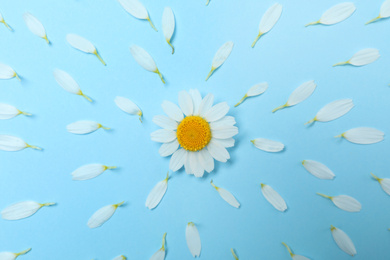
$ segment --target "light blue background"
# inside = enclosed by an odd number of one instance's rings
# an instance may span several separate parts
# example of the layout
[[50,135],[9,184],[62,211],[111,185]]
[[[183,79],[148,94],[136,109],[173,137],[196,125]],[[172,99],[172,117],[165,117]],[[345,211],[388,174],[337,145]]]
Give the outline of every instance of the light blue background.
[[[160,248],[163,233],[167,232],[167,259],[191,259],[185,240],[185,224],[191,220],[198,226],[202,243],[201,259],[233,259],[229,248],[234,248],[241,259],[290,259],[281,242],[287,242],[296,253],[315,259],[351,259],[334,244],[329,228],[331,224],[344,230],[354,242],[358,253],[353,259],[389,259],[390,198],[370,176],[370,171],[382,177],[389,177],[389,140],[365,147],[332,137],[354,127],[369,126],[390,133],[388,114],[390,110],[390,80],[389,19],[365,26],[365,22],[378,15],[382,0],[369,1],[355,0],[357,11],[347,20],[337,25],[304,27],[306,23],[318,20],[323,12],[340,1],[278,1],[284,6],[282,16],[272,31],[262,37],[253,50],[250,46],[257,34],[259,21],[264,13],[275,1],[230,1],[212,0],[207,8],[204,1],[142,1],[159,31],[155,32],[146,21],[140,21],[127,14],[116,1],[88,0],[49,1],[1,1],[0,10],[6,21],[16,30],[12,33],[0,25],[0,61],[13,67],[24,78],[21,83],[14,79],[0,82],[0,102],[11,104],[34,114],[31,118],[20,116],[14,119],[0,121],[0,133],[18,136],[30,143],[45,148],[42,152],[29,149],[19,152],[0,152],[0,209],[19,201],[58,202],[57,206],[41,209],[35,216],[19,221],[0,221],[0,251],[17,252],[29,247],[34,249],[20,259],[111,259],[123,253],[130,259],[147,259]],[[248,100],[237,108],[232,108],[228,114],[235,116],[240,133],[236,137],[236,146],[229,150],[231,158],[227,164],[217,163],[215,171],[201,179],[189,176],[182,170],[172,174],[167,192],[160,205],[150,212],[144,205],[147,195],[156,183],[165,178],[170,159],[158,155],[159,144],[150,141],[150,133],[159,128],[152,123],[152,116],[164,113],[160,105],[164,99],[177,103],[177,92],[197,87],[203,94],[214,93],[216,102],[227,101],[232,107],[252,85],[265,81],[269,83],[269,88],[263,95]],[[310,127],[303,126],[325,104],[341,98],[352,98],[356,106],[344,117],[328,123],[317,123]],[[168,84],[163,85],[157,75],[147,72],[134,61],[128,49],[133,44],[141,45],[153,56]],[[272,114],[270,110],[284,103],[295,88],[309,80],[315,80],[318,86],[314,94],[301,104]],[[54,68],[63,69],[72,75],[85,93],[95,100],[92,105],[82,98],[65,92],[55,81],[52,74]],[[331,67],[334,63],[346,60],[362,48],[379,48],[382,57],[374,63],[363,67]],[[70,173],[77,168],[90,162],[116,166],[120,169],[107,172],[95,179],[81,182],[72,181]],[[64,40],[67,33],[78,33],[93,42],[107,64],[106,68],[93,56],[75,50]],[[317,196],[316,191],[331,195],[347,194],[359,200],[363,207],[361,213],[348,213],[337,208],[329,201]],[[97,209],[123,200],[127,201],[106,224],[96,229],[89,229],[85,223]],[[177,26],[173,42],[177,52],[173,55],[162,34],[161,18],[164,6],[171,6],[175,14]],[[224,65],[206,83],[204,80],[210,68],[212,58],[219,47],[229,39],[235,43],[234,50]],[[114,129],[110,131],[100,130],[89,135],[77,136],[66,132],[66,125],[78,120],[93,120]],[[319,180],[309,174],[300,163],[303,159],[317,160],[327,165],[338,176],[332,181]],[[285,198],[289,208],[285,213],[278,212],[261,196],[260,181],[269,184]],[[29,31],[21,17],[28,10],[43,23],[52,42],[50,46]],[[113,101],[116,95],[127,97],[139,105],[144,113],[144,124],[118,109]],[[277,140],[286,144],[286,150],[276,155],[255,149],[249,140],[259,137]],[[223,201],[209,183],[212,178],[217,185],[231,191],[242,204],[238,211]]]

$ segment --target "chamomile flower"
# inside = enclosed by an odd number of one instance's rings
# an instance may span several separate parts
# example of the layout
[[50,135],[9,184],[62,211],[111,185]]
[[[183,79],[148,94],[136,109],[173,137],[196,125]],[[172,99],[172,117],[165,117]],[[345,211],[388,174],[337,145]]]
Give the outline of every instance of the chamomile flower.
[[209,173],[214,169],[214,159],[221,162],[226,162],[230,157],[229,153],[226,148],[235,146],[233,137],[238,133],[238,129],[235,125],[235,121],[234,117],[226,116],[230,108],[225,101],[213,106],[214,96],[209,94],[202,98],[198,90],[191,90],[188,92],[180,90],[178,102],[180,107],[168,101],[164,101],[162,104],[163,111],[169,116],[154,116],[153,122],[163,128],[156,131],[151,134],[151,139],[162,144],[159,151],[160,155],[164,157],[172,155],[169,166],[171,170],[176,171],[184,166],[187,174],[193,174],[197,177],[202,177],[205,171]]

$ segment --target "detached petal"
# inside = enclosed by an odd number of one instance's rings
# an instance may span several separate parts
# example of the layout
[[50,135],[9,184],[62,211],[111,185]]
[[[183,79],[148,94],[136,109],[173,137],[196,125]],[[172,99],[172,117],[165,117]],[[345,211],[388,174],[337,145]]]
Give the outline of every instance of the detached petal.
[[162,21],[162,28],[164,36],[166,41],[172,48],[172,55],[174,52],[174,48],[172,44],[171,43],[171,39],[173,35],[175,28],[175,18],[172,9],[169,7],[165,7],[163,12]]
[[268,152],[279,152],[283,150],[285,145],[279,142],[262,138],[258,138],[250,141],[255,145],[255,147],[261,150]]
[[23,18],[27,26],[32,33],[41,38],[45,39],[48,44],[50,43],[47,37],[45,29],[41,22],[34,16],[31,13],[27,12],[25,14],[24,12]]
[[284,212],[286,209],[287,211],[287,206],[284,200],[273,188],[268,185],[264,184],[261,184],[261,189],[262,193],[268,202],[278,210],[282,212]]
[[381,131],[374,128],[364,127],[361,127],[357,128],[351,129],[336,137],[342,137],[353,143],[360,144],[371,144],[380,142],[384,140],[384,133]]
[[70,124],[66,127],[68,132],[75,134],[88,134],[93,132],[99,129],[99,128],[103,128],[103,129],[107,130],[110,128],[104,127],[99,123],[92,121],[85,120],[81,120]]
[[276,3],[268,9],[261,19],[259,26],[259,32],[255,40],[252,44],[252,48],[253,48],[260,37],[272,29],[279,19],[281,15],[282,11],[282,5]]
[[211,185],[217,190],[219,194],[227,203],[236,208],[239,208],[240,206],[240,204],[232,194],[228,191],[222,188],[215,186],[212,180],[211,181]]
[[335,176],[334,174],[328,167],[321,163],[316,161],[310,160],[306,160],[302,161],[302,163],[303,167],[304,166],[306,170],[314,176],[320,179],[326,179],[330,180],[334,178]]
[[3,260],[14,260],[20,256],[23,255],[27,254],[30,250],[31,252],[31,248],[30,248],[28,249],[27,249],[23,251],[17,253],[7,252],[0,252],[0,259]]
[[340,62],[333,65],[333,66],[337,66],[341,65],[350,64],[356,66],[363,66],[371,63],[375,61],[380,57],[379,50],[372,48],[367,48],[369,49],[364,49],[354,54],[352,58],[345,62]]
[[334,240],[341,250],[342,250],[346,253],[352,256],[356,255],[356,250],[354,245],[352,241],[346,233],[340,229],[337,228],[333,226],[331,226],[331,230]]
[[164,233],[163,238],[162,247],[154,254],[153,255],[150,259],[151,260],[164,260],[165,258],[165,244],[166,234],[168,233]]
[[32,115],[31,114],[24,112],[11,105],[3,103],[0,103],[0,119],[10,119],[15,117],[21,114],[28,116]]
[[313,119],[307,122],[307,123],[311,123],[315,121],[324,122],[326,122],[334,120],[344,115],[350,111],[354,106],[352,99],[343,99],[341,100],[333,101],[322,108]]
[[9,66],[5,64],[1,64],[0,62],[0,79],[10,79],[16,77],[18,78],[18,76],[16,72]]
[[167,189],[169,177],[169,174],[167,174],[167,177],[163,180],[157,183],[156,185],[151,191],[148,196],[146,200],[145,206],[150,209],[154,209],[160,202],[165,194]]
[[232,41],[228,41],[230,42],[227,42],[219,48],[214,57],[212,62],[212,66],[210,71],[206,79],[206,82],[212,73],[224,63],[229,56],[233,48],[234,44]]
[[274,109],[272,112],[275,112],[280,109],[287,107],[293,106],[307,99],[314,91],[316,87],[316,83],[312,80],[304,83],[296,89],[293,91],[288,100],[285,104]]
[[320,20],[320,23],[324,24],[329,25],[335,24],[345,20],[351,16],[354,12],[356,8],[354,4],[350,2],[346,2],[346,3],[337,4],[326,11],[322,16]]
[[92,101],[90,98],[83,94],[77,82],[66,72],[62,70],[56,69],[53,72],[54,77],[57,83],[65,90],[70,93],[82,96],[91,102]]
[[380,178],[376,176],[372,173],[371,174],[376,181],[378,181],[381,186],[382,189],[389,195],[390,195],[390,179],[386,178]]
[[360,202],[353,198],[349,196],[345,195],[338,195],[340,196],[336,196],[332,197],[332,200],[335,205],[339,208],[346,211],[351,212],[358,212],[360,211],[362,206],[361,206]]
[[106,64],[99,54],[95,46],[88,40],[78,35],[74,34],[67,34],[66,39],[71,46],[76,49],[86,53],[93,54],[100,60],[103,65],[107,65]]
[[193,222],[189,222],[187,225],[186,230],[186,239],[188,247],[193,257],[199,257],[201,252],[201,242],[198,230]]
[[74,180],[86,180],[94,178],[98,176],[104,172],[109,169],[114,169],[117,167],[113,166],[108,166],[100,164],[89,164],[81,167],[80,167],[71,173],[73,181]]
[[42,149],[36,146],[30,145],[28,144],[20,138],[14,136],[6,135],[0,135],[0,150],[7,151],[18,151],[22,150],[26,148],[30,148],[38,150],[42,150]]
[[29,217],[36,213],[38,210],[45,206],[50,206],[56,204],[54,203],[46,203],[44,204],[38,203],[34,201],[27,201],[23,202],[20,202],[7,207],[1,213],[3,219],[10,220],[17,220]]
[[126,98],[117,96],[114,101],[119,108],[123,111],[129,114],[134,115],[138,115],[139,117],[139,119],[142,123],[142,116],[143,114],[140,108],[134,103],[130,100]]
[[99,209],[99,210],[94,213],[88,221],[87,224],[89,228],[96,228],[101,226],[102,225],[112,217],[116,210],[119,206],[123,205],[124,201],[120,203],[111,205],[108,205]]
[[132,55],[136,62],[146,70],[153,72],[159,75],[162,82],[165,84],[165,82],[162,75],[158,69],[156,64],[154,60],[150,54],[145,50],[139,46],[135,45],[130,46],[130,51]]
[[156,31],[158,31],[157,30],[154,25],[150,19],[149,15],[147,10],[142,3],[137,0],[118,0],[121,5],[127,12],[133,16],[138,19],[148,20],[152,28]]

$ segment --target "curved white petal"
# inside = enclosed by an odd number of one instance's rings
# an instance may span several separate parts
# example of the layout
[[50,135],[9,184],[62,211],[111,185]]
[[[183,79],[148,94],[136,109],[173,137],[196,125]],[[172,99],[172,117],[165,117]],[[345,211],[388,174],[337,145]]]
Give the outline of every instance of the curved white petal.
[[285,145],[279,142],[267,139],[261,138],[257,138],[253,140],[250,141],[254,144],[254,146],[257,148],[264,151],[269,152],[279,152],[283,150]]
[[191,172],[187,172],[195,175],[195,177],[202,177],[204,173],[204,169],[200,163],[199,161],[199,157],[198,153],[200,152],[189,152],[188,154],[188,158],[190,166]]
[[164,260],[165,258],[165,250],[161,249],[159,249],[156,253],[155,252],[149,260]]
[[10,79],[16,77],[17,74],[16,73],[11,67],[5,64],[1,64],[0,62],[0,79]]
[[249,89],[247,93],[246,92],[247,97],[251,97],[259,95],[264,93],[268,88],[268,83],[266,82],[262,83],[260,83],[253,86]]
[[390,179],[386,178],[385,179],[381,179],[379,182],[381,186],[382,189],[389,195],[390,195]]
[[200,92],[196,89],[190,89],[189,92],[192,98],[194,107],[193,113],[194,115],[198,115],[199,111],[199,107],[202,101],[202,98]]
[[208,111],[209,111],[213,104],[214,100],[214,95],[210,93],[204,97],[199,106],[199,116],[204,117]]
[[214,142],[226,148],[233,147],[235,143],[235,140],[233,138],[221,139],[213,138],[213,142]]
[[276,3],[267,10],[263,16],[260,22],[259,27],[259,32],[263,34],[266,33],[272,29],[279,19],[281,15],[283,7],[280,4]]
[[17,220],[29,217],[34,214],[40,209],[45,206],[55,205],[53,204],[55,203],[46,203],[44,204],[38,203],[34,201],[23,201],[25,202],[20,202],[7,207],[1,212],[2,218],[8,220]]
[[100,164],[89,164],[80,167],[71,173],[73,181],[74,180],[86,180],[94,178],[98,176],[108,169],[113,169],[117,167],[113,166],[107,166]]
[[176,130],[178,126],[178,123],[174,120],[169,117],[161,115],[156,115],[158,116],[154,116],[152,120],[155,124],[165,129],[170,130]]
[[121,5],[127,12],[133,16],[138,19],[148,19],[149,17],[147,9],[146,9],[142,3],[137,0],[118,0],[118,1]]
[[162,105],[161,105],[165,113],[172,119],[178,122],[181,122],[184,118],[183,114],[179,107],[175,104],[169,101],[163,101]]
[[188,92],[184,91],[180,91],[178,95],[178,102],[181,109],[183,113],[187,116],[191,116],[193,113],[194,108],[193,101],[191,96]]
[[380,18],[385,18],[390,17],[390,0],[386,0],[386,2],[385,0],[381,6],[380,11]]
[[219,103],[209,109],[207,113],[204,116],[205,120],[209,122],[213,122],[218,120],[222,118],[228,113],[229,109],[229,107],[227,103],[225,102],[221,102],[223,103]]
[[93,132],[99,129],[100,128],[102,128],[102,125],[96,122],[87,120],[81,120],[70,124],[66,127],[68,132],[75,134],[88,134]]
[[54,77],[57,83],[65,90],[70,93],[79,95],[81,92],[80,88],[78,84],[67,72],[63,71],[64,70],[55,69],[53,72]]
[[193,222],[189,222],[187,225],[186,230],[186,239],[187,245],[193,257],[199,257],[201,252],[201,242],[199,233],[194,223]]
[[176,171],[183,167],[183,166],[186,161],[187,157],[187,153],[188,153],[185,149],[181,148],[174,153],[173,154],[171,158],[169,167],[172,171]]
[[335,227],[331,226],[331,230],[334,240],[341,250],[342,250],[346,253],[352,256],[356,255],[356,250],[354,245],[352,241],[346,233],[340,229],[339,229]]
[[49,42],[47,38],[45,29],[41,22],[34,16],[31,13],[27,12],[23,14],[23,18],[27,26],[31,32],[37,36],[42,38],[46,40],[49,44]]
[[10,119],[15,117],[21,114],[27,115],[31,115],[29,114],[21,111],[15,107],[11,105],[3,103],[0,103],[0,119]]
[[157,183],[153,189],[151,191],[148,196],[146,200],[145,206],[150,209],[154,209],[160,202],[165,194],[168,186],[168,180],[169,178],[168,173],[166,179],[163,180]]
[[268,185],[264,184],[261,184],[261,189],[262,193],[268,202],[278,210],[282,212],[284,212],[287,208],[287,206],[284,200],[273,188]]
[[360,202],[353,198],[349,196],[345,195],[338,195],[340,196],[335,196],[331,199],[336,206],[341,209],[350,212],[358,212],[360,211],[362,206],[361,206]]
[[212,67],[216,69],[217,68],[221,66],[226,60],[229,56],[233,48],[234,44],[232,41],[229,41],[224,44],[219,48],[214,57],[212,63]]
[[379,50],[377,49],[372,48],[368,48],[359,51],[355,54],[352,57],[348,62],[350,64],[356,66],[361,66],[369,64],[377,60],[380,56]]
[[236,208],[238,208],[240,207],[240,203],[237,200],[230,192],[225,189],[218,187],[214,185],[213,181],[211,181],[211,185],[217,190],[219,194],[227,203]]
[[385,139],[384,138],[384,133],[381,131],[374,128],[364,127],[359,127],[357,128],[351,129],[343,133],[341,136],[353,143],[362,144],[371,144],[380,142]]
[[314,91],[317,85],[315,84],[314,80],[313,80],[306,82],[293,91],[288,100],[287,103],[288,106],[292,106],[297,104],[303,101],[309,97]]
[[152,141],[163,143],[168,143],[174,141],[176,138],[176,132],[171,130],[164,129],[160,129],[151,133],[151,137]]
[[314,176],[320,179],[325,179],[330,180],[334,178],[335,176],[334,174],[328,167],[321,163],[316,161],[310,160],[304,160],[302,163],[306,170]]
[[176,138],[174,141],[167,143],[163,143],[160,148],[159,151],[160,156],[164,157],[168,156],[172,154],[178,149],[179,145],[179,144]]
[[213,138],[222,139],[227,139],[232,137],[238,134],[238,128],[234,126],[227,126],[223,128],[214,129],[213,128],[211,132]]
[[91,217],[88,221],[87,224],[89,228],[96,228],[101,226],[102,225],[112,217],[116,210],[119,206],[123,205],[124,202],[121,202],[121,203],[110,205],[105,206],[96,211]]
[[133,45],[130,47],[130,51],[132,55],[136,62],[146,70],[150,71],[151,72],[157,72],[158,70],[157,66],[154,60],[148,52],[139,46],[135,45]]
[[130,114],[135,115],[142,115],[142,111],[140,109],[137,105],[127,98],[117,96],[114,101],[119,108],[123,111]]
[[198,161],[204,170],[209,173],[214,169],[214,160],[213,158],[207,149],[203,149],[199,151],[197,155],[198,155]]
[[20,151],[30,146],[24,141],[20,138],[14,136],[6,135],[0,135],[0,150],[7,151]]
[[174,49],[171,43],[171,39],[173,35],[175,28],[175,19],[174,14],[171,8],[169,7],[165,7],[163,12],[162,21],[162,28],[165,39],[167,42],[172,48],[172,54],[174,53]]
[[207,144],[207,149],[211,156],[216,160],[222,162],[226,162],[229,158],[230,160],[230,156],[228,152],[223,146],[216,142],[212,139],[208,145]]
[[216,121],[210,122],[210,128],[213,130],[222,129],[220,128],[225,128],[227,126],[232,126],[236,124],[235,118],[231,116],[226,116]]
[[330,103],[326,105],[321,109],[320,110],[315,117],[314,121],[326,122],[334,120],[344,115],[350,111],[354,106],[352,99],[344,99],[340,100],[337,100]]
[[70,45],[74,48],[83,52],[94,54],[96,51],[96,49],[94,45],[88,40],[78,35],[74,34],[67,34],[66,37],[66,39]]
[[325,11],[320,20],[320,23],[324,24],[329,25],[335,24],[345,20],[346,19],[352,15],[356,9],[355,5],[353,3],[349,2],[345,2],[345,3],[338,4]]

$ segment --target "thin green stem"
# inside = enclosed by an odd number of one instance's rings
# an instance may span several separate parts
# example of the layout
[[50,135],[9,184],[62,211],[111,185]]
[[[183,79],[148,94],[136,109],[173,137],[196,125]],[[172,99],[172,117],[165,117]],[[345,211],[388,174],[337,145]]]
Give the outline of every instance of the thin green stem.
[[154,25],[149,16],[147,19],[149,22],[152,28],[157,32],[158,31],[156,27]]
[[105,62],[97,51],[95,48],[95,51],[92,53],[97,56],[97,57],[105,67],[106,65],[106,63]]
[[50,203],[46,203],[40,204],[41,206],[42,207],[55,205],[57,203],[51,202]]
[[382,179],[378,177],[372,173],[370,173],[375,180],[379,182],[382,180]]
[[172,49],[172,53],[173,55],[175,50],[174,47],[168,39],[167,42]]
[[163,83],[164,84],[165,84],[165,80],[164,80],[163,76],[158,69],[154,72],[157,74],[158,74],[160,78]]
[[367,25],[376,21],[382,18],[379,14],[378,16],[365,23],[365,25]]
[[13,31],[13,29],[6,23],[4,19],[1,21],[0,22],[3,23],[6,27],[7,28],[11,31]]
[[285,246],[289,253],[292,258],[294,255],[291,250],[290,248],[286,243],[282,242],[283,245]]
[[263,34],[264,33],[260,32],[259,33],[252,44],[251,47],[254,48],[254,46],[255,46],[257,42]]
[[17,257],[21,255],[23,255],[29,252],[29,250],[30,252],[32,248],[28,248],[28,249],[22,251],[18,253],[15,253],[16,258]]
[[239,260],[238,256],[235,254],[237,253],[235,253],[233,248],[231,248],[231,252],[233,256],[235,259],[235,260]]
[[165,251],[166,236],[168,234],[166,232],[163,234],[162,245],[161,249]]
[[86,95],[80,90],[81,91],[77,94],[83,97],[90,102],[92,102],[92,99],[90,98]]
[[248,97],[246,93],[243,97],[244,98],[240,98],[242,99],[235,105],[233,106],[236,107],[239,105]]
[[104,166],[104,171],[107,170],[115,169],[118,167],[116,166]]
[[344,61],[346,62],[340,62],[333,65],[333,67],[338,66],[349,64],[349,61]]
[[106,130],[110,130],[111,128],[103,126],[104,125],[98,124],[98,127],[103,129]]
[[309,27],[308,26],[320,24],[320,20],[319,20],[315,22],[311,22],[305,25],[305,27]]
[[216,68],[212,67],[206,78],[206,82],[208,80],[215,70],[215,69]]
[[17,73],[15,71],[14,73],[14,77],[16,77],[20,82],[21,80],[21,79]]
[[30,145],[26,143],[26,148],[29,148],[37,150],[41,150],[43,149],[37,146],[31,145]]
[[332,197],[321,193],[315,193],[318,195],[328,199],[332,199]]
[[212,179],[210,183],[216,190],[217,190],[220,188],[216,186],[213,182],[213,181]]
[[43,38],[44,40],[45,38],[46,43],[49,44],[50,44],[50,42],[46,34]]
[[32,114],[19,110],[18,109],[19,114],[21,114],[27,116],[32,116]]
[[116,209],[117,208],[121,206],[126,202],[124,201],[121,202],[113,205]]
[[273,113],[277,111],[286,107],[288,107],[288,106],[287,102],[286,104],[279,106],[272,110],[272,114]]
[[314,118],[305,123],[305,125],[310,124],[318,120],[316,118],[315,116]]

